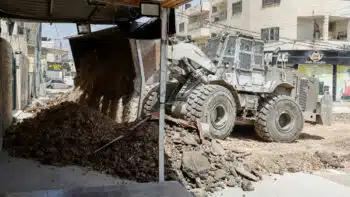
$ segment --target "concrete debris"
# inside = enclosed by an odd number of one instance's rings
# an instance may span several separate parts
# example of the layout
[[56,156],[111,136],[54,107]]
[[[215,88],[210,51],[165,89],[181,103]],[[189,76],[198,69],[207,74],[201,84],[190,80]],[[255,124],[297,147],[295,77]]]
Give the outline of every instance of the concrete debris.
[[[36,159],[41,163],[60,166],[69,165],[78,165],[86,167],[126,179],[142,182],[157,181],[158,177],[158,122],[150,121],[140,124],[133,132],[128,129],[139,123],[128,123],[118,124],[107,116],[102,115],[99,111],[75,103],[62,101],[73,98],[69,95],[62,95],[58,99],[40,107],[36,116],[14,125],[9,129],[5,137],[5,149],[13,156]],[[252,191],[254,188],[251,181],[257,181],[262,180],[262,172],[267,172],[271,165],[264,165],[264,159],[252,160],[248,150],[239,150],[228,147],[226,141],[210,140],[200,140],[198,132],[175,123],[169,123],[165,125],[166,132],[165,139],[166,179],[179,181],[196,196],[206,196],[210,192],[215,192],[224,187],[241,187],[245,191]],[[341,166],[341,161],[350,158],[345,156],[341,157],[331,153],[316,152],[315,157],[326,166],[336,168]],[[301,169],[293,163],[287,165],[287,161],[283,161],[286,165],[279,165],[284,157],[276,155],[276,159],[269,159],[276,167],[275,173],[300,171]],[[97,149],[123,134],[125,137],[93,154]]]
[[316,153],[315,151],[315,155],[319,157],[321,162],[325,165],[329,167],[336,168],[344,168],[344,167],[343,163],[342,165],[343,159],[339,157],[334,153],[325,152],[321,152],[317,151]]
[[188,176],[193,179],[196,179],[196,177],[207,178],[209,170],[210,170],[210,164],[207,158],[199,151],[189,151],[183,153],[182,162],[182,169],[184,173]]
[[250,180],[254,181],[258,181],[260,179],[251,173],[247,171],[243,168],[237,167],[235,167],[235,169],[237,173],[238,174]]
[[216,170],[214,178],[216,180],[220,180],[225,178],[226,176],[226,171],[221,169],[217,169],[219,170]]
[[205,190],[201,188],[197,188],[195,189],[191,189],[190,192],[196,197],[206,197],[207,196]]
[[228,179],[228,181],[226,183],[227,186],[230,187],[236,187],[238,184],[236,178],[234,176],[230,176]]
[[223,155],[225,154],[225,150],[224,149],[221,145],[222,144],[219,144],[216,140],[212,140],[211,145],[212,150],[212,154],[217,155]]
[[244,179],[242,182],[242,187],[243,191],[254,191],[255,188],[254,187],[251,182],[251,181]]
[[194,138],[192,135],[185,135],[182,139],[183,144],[187,145],[191,145],[196,146],[198,145],[198,143]]

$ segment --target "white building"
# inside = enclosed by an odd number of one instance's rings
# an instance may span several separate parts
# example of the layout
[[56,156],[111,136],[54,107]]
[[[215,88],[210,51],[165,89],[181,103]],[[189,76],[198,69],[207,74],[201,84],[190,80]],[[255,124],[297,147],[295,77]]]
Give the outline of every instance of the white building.
[[26,34],[27,34],[24,22],[16,22],[8,20],[0,20],[0,36],[10,42],[12,47],[13,51],[17,53],[21,53],[25,55],[27,55],[27,50],[28,52],[27,45],[27,39]]
[[[350,1],[344,0],[210,0],[200,6],[193,6],[187,9],[179,8],[176,13],[182,13],[181,17],[188,17],[179,21],[180,14],[177,15],[178,27],[182,35],[187,34],[192,36],[195,40],[202,37],[208,37],[220,31],[238,31],[265,40],[266,60],[270,57],[269,51],[272,51],[279,47],[281,48],[281,57],[285,57],[284,61],[307,74],[317,76],[321,82],[320,94],[327,89],[333,96],[334,100],[350,100],[350,65],[350,17]],[[198,28],[189,28],[195,24],[201,24],[200,20],[210,21],[209,26],[206,22]],[[209,3],[209,11],[207,8]],[[208,31],[201,31],[205,29]]]
[[[276,42],[280,41],[282,50],[297,49],[313,49],[332,48],[333,44],[335,49],[347,47],[350,36],[348,38],[348,33],[350,30],[350,1],[342,0],[243,0],[209,0],[209,2],[203,2],[203,4],[187,8],[183,6],[177,10],[177,28],[179,35],[188,34],[194,38],[210,36],[211,34],[224,29],[216,24],[224,24],[231,27],[225,30],[232,30],[236,27],[243,33],[248,33],[254,36],[259,37],[276,46]],[[211,21],[212,25],[208,25],[208,21]]]
[[210,32],[209,22],[211,11],[211,3],[209,2],[203,2],[203,4],[190,7],[190,4],[181,7],[176,10],[176,25],[177,35],[182,36],[191,35],[192,39],[197,40],[199,45],[201,45],[201,40],[205,40],[211,36],[211,30]]

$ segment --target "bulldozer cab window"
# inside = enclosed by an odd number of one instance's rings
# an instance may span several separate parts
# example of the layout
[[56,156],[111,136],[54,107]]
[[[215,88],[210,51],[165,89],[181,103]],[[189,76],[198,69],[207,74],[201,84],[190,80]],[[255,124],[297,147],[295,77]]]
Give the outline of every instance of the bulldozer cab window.
[[236,38],[232,36],[230,36],[227,42],[227,45],[225,49],[225,56],[233,56],[234,58],[235,54]]
[[255,42],[254,45],[254,61],[255,67],[264,68],[263,62],[264,50],[264,43],[262,42]]
[[252,59],[253,52],[252,50],[253,42],[254,41],[242,38],[241,37],[240,41],[239,62],[241,63],[239,65],[241,69],[249,70],[251,69]]
[[235,51],[236,43],[236,37],[230,36],[227,41],[227,45],[226,45],[223,59],[223,63],[227,65],[232,66],[234,65],[235,55],[236,49]]
[[210,40],[209,40],[206,48],[205,49],[205,54],[211,59],[217,58],[216,57],[218,51],[218,48],[220,44],[220,39],[212,39]]

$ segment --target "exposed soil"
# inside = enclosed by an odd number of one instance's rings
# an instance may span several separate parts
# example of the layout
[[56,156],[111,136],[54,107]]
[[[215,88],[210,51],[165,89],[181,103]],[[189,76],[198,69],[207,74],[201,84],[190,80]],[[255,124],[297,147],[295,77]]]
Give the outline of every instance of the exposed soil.
[[[246,191],[254,190],[253,182],[261,180],[263,174],[305,171],[309,172],[326,168],[350,168],[350,139],[349,124],[343,120],[350,120],[349,115],[339,114],[333,117],[334,121],[332,126],[314,125],[306,124],[300,139],[293,143],[268,143],[260,141],[256,136],[252,127],[236,126],[232,135],[225,140],[205,140],[201,143],[196,130],[185,129],[171,123],[166,124],[165,152],[166,174],[166,179],[178,180],[197,196],[205,196],[224,187],[240,187]],[[80,165],[123,178],[143,182],[158,181],[158,122],[153,121],[142,124],[134,130],[130,131],[129,128],[136,123],[128,123],[118,124],[110,118],[91,108],[70,102],[60,102],[73,98],[62,94],[56,101],[52,101],[48,106],[42,106],[35,117],[14,125],[9,129],[5,137],[5,147],[11,156],[15,156],[34,159],[46,164],[62,166],[67,165]],[[126,136],[95,154],[94,151],[121,135]]]
[[[350,153],[350,136],[349,123],[334,121],[331,126],[305,124],[305,126],[302,134],[297,142],[291,143],[267,143],[259,141],[256,137],[252,128],[248,127],[238,127],[232,137],[222,142],[223,146],[228,149],[237,149],[241,151],[252,153],[250,156],[246,157],[246,162],[253,166],[258,168],[268,173],[280,173],[288,171],[291,172],[320,170],[326,167],[330,168],[349,167],[349,163],[343,158]],[[333,162],[334,159],[340,162]]]
[[[26,119],[21,123],[13,125],[7,132],[4,138],[4,148],[8,151],[11,156],[34,159],[44,164],[59,166],[74,165],[79,165],[120,177],[141,182],[157,181],[158,175],[158,126],[156,122],[152,124],[143,124],[135,130],[129,131],[131,125],[127,123],[123,124],[118,124],[109,118],[90,108],[69,102],[65,102],[50,108],[42,110],[34,118]],[[95,153],[99,148],[120,136],[124,136],[123,138],[103,149]],[[167,171],[167,175],[171,176],[173,174]]]

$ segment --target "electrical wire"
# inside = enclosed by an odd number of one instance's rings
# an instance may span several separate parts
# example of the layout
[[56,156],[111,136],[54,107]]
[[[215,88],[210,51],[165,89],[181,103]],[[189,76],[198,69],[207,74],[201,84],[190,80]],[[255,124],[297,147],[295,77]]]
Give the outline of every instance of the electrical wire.
[[[326,45],[318,43],[308,43],[304,41],[299,41],[288,38],[280,37],[281,38],[286,40],[288,41],[284,41],[280,40],[277,42],[280,42],[284,44],[293,44],[295,45],[298,41],[298,45],[309,47],[311,46],[311,47],[316,45],[322,47],[326,49],[333,50],[337,49],[341,50],[345,50],[342,48],[336,48],[331,45]],[[248,30],[246,30],[239,28],[234,27],[221,24],[219,25],[223,25],[221,26],[219,26],[216,24],[212,23],[209,25],[214,26],[215,26],[219,28],[226,29],[226,28],[231,29],[237,32],[241,31],[245,31],[250,33],[252,34],[256,34],[261,35],[261,33]],[[267,47],[269,47],[268,45]]]
[[[298,44],[304,44],[304,46],[308,45],[308,47],[317,45],[318,46],[333,50],[337,49],[341,50],[345,50],[345,49],[338,45],[332,45],[326,42],[321,41],[317,41],[320,43],[308,43],[304,41],[301,41],[290,38],[284,37],[278,37],[281,39],[287,40],[291,42],[287,42],[279,41],[279,42],[296,44],[294,43],[298,42]],[[250,30],[240,28],[232,26],[221,24],[216,22],[212,23],[209,22],[209,25],[212,26],[214,25],[215,26],[222,29],[232,29],[236,31],[241,31],[246,32],[251,34],[255,34],[261,36],[261,33]],[[183,14],[187,17],[191,17],[189,15]]]

